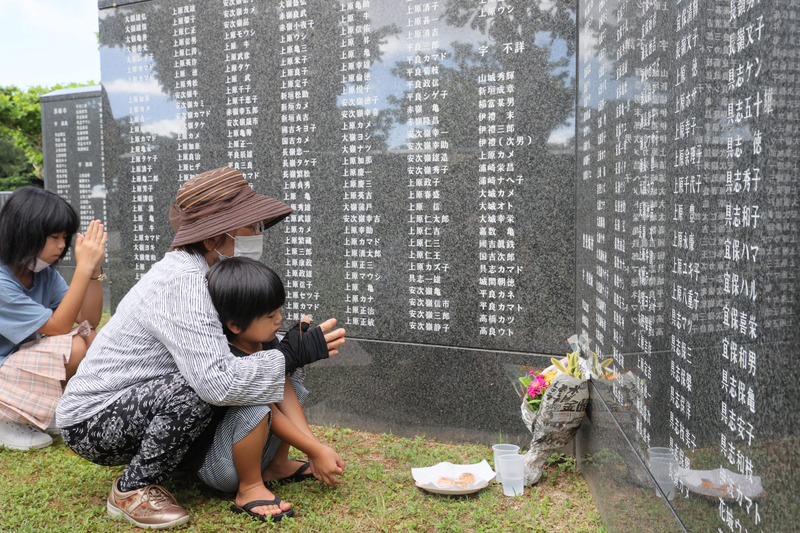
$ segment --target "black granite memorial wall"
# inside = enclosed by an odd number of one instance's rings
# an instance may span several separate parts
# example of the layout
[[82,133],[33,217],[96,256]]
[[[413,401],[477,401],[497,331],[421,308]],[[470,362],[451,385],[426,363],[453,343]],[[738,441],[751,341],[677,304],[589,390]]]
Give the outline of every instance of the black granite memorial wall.
[[[798,261],[798,6],[795,0],[657,1],[404,1],[232,0],[115,2],[100,0],[100,33],[110,225],[117,236],[109,248],[115,303],[166,252],[173,236],[166,214],[179,185],[199,172],[225,165],[239,168],[257,191],[280,198],[295,208],[294,215],[268,232],[265,261],[277,269],[287,285],[286,326],[308,313],[316,321],[337,316],[351,338],[340,355],[310,368],[307,411],[312,422],[344,423],[357,428],[475,441],[526,440],[513,383],[520,364],[540,368],[567,349],[565,339],[576,332],[600,357],[613,357],[612,376],[593,383],[591,407],[578,439],[578,456],[609,530],[796,531],[797,447]],[[670,502],[659,493],[648,466],[651,446],[671,449],[677,493]]]
[[[106,191],[103,152],[102,89],[99,85],[56,90],[41,96],[42,138],[44,184],[46,189],[59,194],[73,206],[80,217],[81,223],[79,231],[84,232],[91,220],[106,221]],[[59,270],[69,282],[75,267],[75,260],[71,252],[60,262]],[[109,308],[110,287],[108,281],[104,281],[104,308]]]
[[[797,50],[799,4],[789,1],[730,0],[711,2],[681,0],[672,2],[590,1],[579,3],[578,129],[576,307],[579,331],[597,354],[615,359],[611,369],[619,378],[594,382],[590,414],[579,441],[579,457],[611,531],[655,530],[667,522],[677,531],[798,531],[798,366],[798,214],[800,62]],[[652,466],[652,447],[670,448],[674,460],[670,474],[677,491],[667,508],[643,465]]]
[[569,4],[542,11],[528,3],[457,5],[434,1],[297,1],[272,3],[239,1],[100,3],[101,66],[104,91],[110,225],[120,238],[109,247],[113,305],[167,251],[173,235],[166,216],[179,185],[199,172],[227,165],[239,168],[257,191],[282,199],[294,208],[294,215],[268,233],[265,261],[279,271],[287,287],[286,326],[309,314],[315,322],[335,316],[351,338],[341,356],[312,370],[311,382],[325,389],[307,406],[313,420],[359,419],[363,425],[407,434],[424,427],[427,434],[489,441],[501,432],[517,439],[526,433],[504,364],[543,364],[547,359],[531,354],[564,352],[574,320],[574,196],[574,168],[575,20]]

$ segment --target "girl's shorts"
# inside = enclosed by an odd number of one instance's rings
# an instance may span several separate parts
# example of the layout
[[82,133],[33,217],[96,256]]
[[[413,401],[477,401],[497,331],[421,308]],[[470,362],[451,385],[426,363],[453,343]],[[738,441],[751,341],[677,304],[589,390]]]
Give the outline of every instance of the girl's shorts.
[[61,382],[66,379],[65,364],[69,362],[74,335],[85,337],[91,333],[91,326],[87,320],[63,335],[47,336],[21,345],[18,351],[11,353],[0,368],[0,420],[24,424],[31,424],[45,430],[53,419],[58,402],[63,394]]

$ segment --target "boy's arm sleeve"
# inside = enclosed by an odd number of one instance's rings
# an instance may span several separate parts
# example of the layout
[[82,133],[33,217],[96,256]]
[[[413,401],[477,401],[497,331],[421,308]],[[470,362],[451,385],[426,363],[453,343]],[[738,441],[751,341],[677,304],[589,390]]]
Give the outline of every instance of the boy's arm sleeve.
[[278,344],[277,349],[283,353],[286,360],[286,370],[288,374],[318,360],[328,358],[329,353],[322,330],[318,327],[309,330],[309,323],[299,322],[288,331]]
[[282,400],[285,375],[285,364],[283,355],[277,350],[262,351],[247,357],[237,357],[231,354],[216,311],[208,293],[205,278],[196,274],[177,277],[147,310],[146,327],[169,351],[182,374],[201,399],[215,405],[241,405],[261,403],[272,403]]

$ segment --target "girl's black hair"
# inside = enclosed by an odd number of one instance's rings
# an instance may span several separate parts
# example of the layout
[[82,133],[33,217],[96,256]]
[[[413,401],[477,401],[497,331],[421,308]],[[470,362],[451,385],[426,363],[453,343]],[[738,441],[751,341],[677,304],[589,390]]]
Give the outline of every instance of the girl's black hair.
[[66,233],[66,245],[58,260],[60,260],[68,253],[72,240],[80,225],[79,217],[71,205],[55,193],[27,185],[12,193],[0,211],[0,262],[15,268],[29,264],[34,261],[44,247],[48,236],[62,232]]
[[283,306],[286,298],[284,286],[278,275],[266,265],[252,259],[240,257],[233,257],[220,261],[211,267],[206,276],[210,296],[221,320],[224,333],[229,337],[233,334],[228,327],[229,322],[242,330],[247,329],[256,318],[269,314]]

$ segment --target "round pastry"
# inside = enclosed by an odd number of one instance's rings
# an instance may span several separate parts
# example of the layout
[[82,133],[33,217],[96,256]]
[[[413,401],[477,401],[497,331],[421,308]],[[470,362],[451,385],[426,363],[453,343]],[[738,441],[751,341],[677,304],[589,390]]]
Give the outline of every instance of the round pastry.
[[452,478],[442,477],[437,480],[436,485],[442,488],[447,488],[452,487],[455,482]]
[[460,475],[459,480],[460,480],[467,483],[468,484],[474,483],[475,481],[475,476],[471,473],[464,473]]

